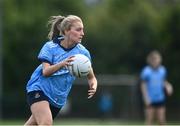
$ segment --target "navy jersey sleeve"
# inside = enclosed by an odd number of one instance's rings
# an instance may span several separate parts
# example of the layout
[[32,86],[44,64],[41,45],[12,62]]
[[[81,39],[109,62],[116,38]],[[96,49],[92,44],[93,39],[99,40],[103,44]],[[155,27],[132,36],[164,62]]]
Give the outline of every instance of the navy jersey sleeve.
[[42,48],[40,51],[39,55],[38,56],[38,60],[40,60],[42,62],[46,62],[52,64],[53,55],[51,51],[51,48],[50,48],[48,43],[46,43]]

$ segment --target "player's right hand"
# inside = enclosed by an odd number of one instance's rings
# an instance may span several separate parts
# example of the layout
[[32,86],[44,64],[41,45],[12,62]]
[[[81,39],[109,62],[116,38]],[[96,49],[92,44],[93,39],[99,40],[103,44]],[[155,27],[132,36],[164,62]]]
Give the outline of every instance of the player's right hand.
[[63,67],[67,67],[70,63],[70,62],[74,61],[74,56],[72,56],[68,57],[68,58],[61,62],[61,66]]

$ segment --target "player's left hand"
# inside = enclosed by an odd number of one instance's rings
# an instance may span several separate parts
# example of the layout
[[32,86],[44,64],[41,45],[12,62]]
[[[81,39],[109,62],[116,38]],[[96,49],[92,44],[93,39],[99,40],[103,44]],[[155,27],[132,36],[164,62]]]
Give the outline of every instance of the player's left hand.
[[96,93],[96,89],[94,88],[90,88],[88,91],[88,99],[92,98],[95,93]]
[[172,84],[168,83],[165,84],[165,89],[168,96],[171,96],[173,93],[173,88]]

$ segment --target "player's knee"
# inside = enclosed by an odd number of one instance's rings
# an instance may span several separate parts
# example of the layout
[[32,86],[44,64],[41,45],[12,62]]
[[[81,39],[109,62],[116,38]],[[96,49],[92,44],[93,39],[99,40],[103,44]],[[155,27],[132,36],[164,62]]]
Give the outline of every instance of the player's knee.
[[50,126],[54,123],[53,122],[52,118],[44,118],[38,121],[38,125],[43,125]]
[[29,126],[36,125],[38,124],[35,122],[27,122],[23,125],[25,126]]

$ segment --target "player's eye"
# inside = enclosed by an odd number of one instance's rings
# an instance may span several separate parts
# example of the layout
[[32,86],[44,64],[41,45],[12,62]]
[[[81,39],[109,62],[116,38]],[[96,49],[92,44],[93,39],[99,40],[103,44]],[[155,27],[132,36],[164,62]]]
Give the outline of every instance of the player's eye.
[[78,31],[78,32],[83,30],[83,28],[77,28],[76,31]]

